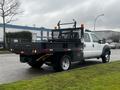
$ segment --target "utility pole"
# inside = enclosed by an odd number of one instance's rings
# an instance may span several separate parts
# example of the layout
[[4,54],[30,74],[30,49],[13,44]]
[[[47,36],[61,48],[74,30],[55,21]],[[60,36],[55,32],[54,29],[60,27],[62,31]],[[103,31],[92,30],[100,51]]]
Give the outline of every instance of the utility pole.
[[102,16],[104,16],[104,14],[101,14],[97,16],[96,17],[94,21],[94,32],[96,28],[96,23],[98,18]]

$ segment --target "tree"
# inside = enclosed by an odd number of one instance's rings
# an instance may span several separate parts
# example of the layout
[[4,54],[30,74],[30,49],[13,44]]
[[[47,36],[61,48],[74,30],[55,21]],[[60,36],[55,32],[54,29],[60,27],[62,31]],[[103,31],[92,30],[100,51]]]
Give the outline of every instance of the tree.
[[14,16],[20,13],[19,11],[20,3],[18,0],[0,0],[0,17],[2,17],[3,23],[3,34],[4,48],[8,47],[7,46],[6,39],[6,33],[5,35],[6,29],[6,24],[11,22],[12,21],[13,21]]

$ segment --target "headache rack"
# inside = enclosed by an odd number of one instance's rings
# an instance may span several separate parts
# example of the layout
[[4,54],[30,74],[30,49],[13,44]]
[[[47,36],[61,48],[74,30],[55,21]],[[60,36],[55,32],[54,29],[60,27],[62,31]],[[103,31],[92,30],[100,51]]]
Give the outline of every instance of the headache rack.
[[[71,23],[61,23],[61,21],[58,22],[57,27],[56,26],[54,30],[52,30],[52,41],[78,41],[84,38],[84,26],[85,25],[81,24],[81,27],[77,27],[77,23],[73,18],[73,22]],[[73,25],[73,27],[71,28],[62,28],[60,27],[64,25]]]

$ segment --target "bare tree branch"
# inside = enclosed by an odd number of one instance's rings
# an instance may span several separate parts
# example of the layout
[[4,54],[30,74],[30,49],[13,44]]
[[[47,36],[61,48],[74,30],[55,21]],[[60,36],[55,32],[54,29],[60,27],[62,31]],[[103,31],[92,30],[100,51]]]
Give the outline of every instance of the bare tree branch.
[[3,36],[4,44],[4,48],[8,47],[7,46],[6,39],[6,33],[5,35],[6,31],[6,23],[11,23],[9,22],[15,21],[13,19],[16,15],[20,13],[19,10],[20,4],[18,0],[0,0],[0,17],[2,17],[3,21],[3,31],[4,35],[3,33],[4,37]]
[[9,23],[13,21],[17,21],[13,19],[15,15],[16,15],[19,13],[15,13],[12,15],[11,16],[8,21],[7,19],[6,22],[7,23]]
[[[19,12],[20,2],[17,0],[0,0],[0,16],[3,17],[4,15],[5,18],[9,17],[9,22],[14,20],[12,20],[13,18],[13,17],[22,12]],[[5,19],[6,24],[8,22],[8,18],[7,20]]]

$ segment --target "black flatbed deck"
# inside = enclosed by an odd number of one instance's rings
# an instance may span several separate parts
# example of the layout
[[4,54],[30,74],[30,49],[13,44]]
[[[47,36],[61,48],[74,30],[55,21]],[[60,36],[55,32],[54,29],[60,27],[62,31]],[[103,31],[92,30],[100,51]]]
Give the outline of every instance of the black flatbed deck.
[[62,41],[56,42],[57,41],[53,42],[49,41],[36,43],[14,43],[10,45],[10,51],[14,52],[13,53],[25,55],[33,55],[37,54],[50,53],[60,52],[71,51],[81,50],[82,46],[83,46],[81,42],[79,41],[81,40],[76,40],[69,42],[71,41],[67,41],[65,39],[63,43]]

